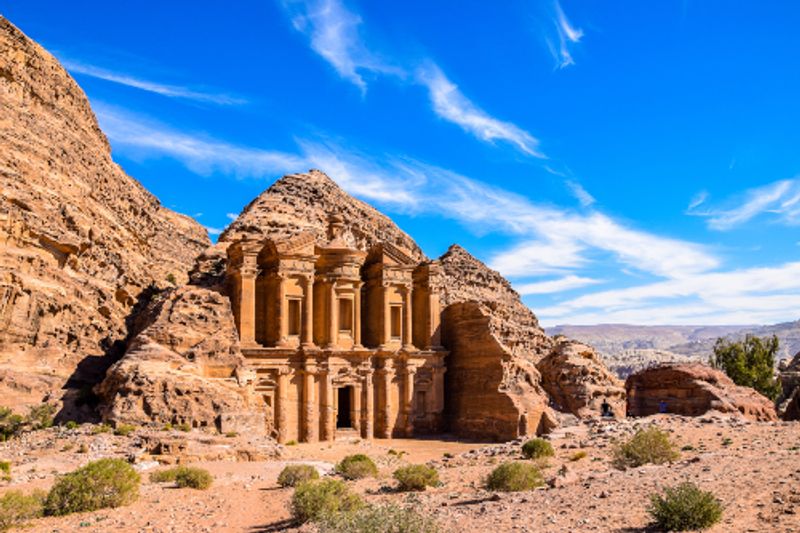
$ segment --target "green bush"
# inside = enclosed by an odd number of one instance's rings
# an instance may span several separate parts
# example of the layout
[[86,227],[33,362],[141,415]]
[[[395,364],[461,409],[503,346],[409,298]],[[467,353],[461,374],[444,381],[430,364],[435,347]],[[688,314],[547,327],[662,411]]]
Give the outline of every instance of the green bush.
[[637,467],[650,463],[655,464],[662,464],[676,460],[680,455],[675,444],[671,440],[668,433],[652,426],[651,428],[637,431],[631,439],[624,443],[617,445],[614,450],[614,463],[618,468]]
[[44,403],[30,408],[26,421],[31,430],[37,430],[52,427],[54,422],[53,418],[57,409],[55,405]]
[[10,408],[0,407],[0,442],[3,442],[15,436],[20,432],[24,422],[24,418],[18,414],[14,414]]
[[124,437],[129,435],[136,430],[135,426],[127,424],[120,424],[116,426],[113,432],[115,435]]
[[129,504],[138,499],[140,477],[130,464],[120,459],[101,459],[58,478],[48,494],[45,503],[45,513],[49,515],[63,515],[77,512],[92,511],[104,508],[114,508]]
[[363,454],[356,454],[345,457],[341,462],[336,465],[336,471],[348,480],[353,480],[376,476],[378,472],[377,466],[370,458]]
[[112,432],[112,427],[107,424],[104,423],[96,425],[92,428],[92,433],[96,435],[97,434],[108,433]]
[[433,487],[437,486],[439,482],[438,472],[432,467],[425,465],[410,465],[397,469],[392,476],[399,482],[400,491],[424,491],[428,486]]
[[554,456],[554,451],[550,442],[540,438],[535,438],[528,441],[522,446],[522,452],[525,457],[529,459],[536,459]]
[[663,495],[655,494],[650,496],[651,503],[648,510],[656,526],[665,531],[681,531],[706,529],[717,523],[721,518],[723,510],[722,504],[711,492],[703,491],[692,483],[684,483],[674,487],[665,489]]
[[710,361],[711,366],[722,370],[738,385],[750,387],[774,401],[780,396],[782,389],[780,380],[775,378],[775,357],[779,350],[779,341],[777,337],[763,338],[752,335],[747,335],[744,341],[731,342],[722,338],[718,339],[714,347],[714,354]]
[[0,461],[0,481],[11,481],[11,463],[7,461]]
[[182,467],[177,474],[175,480],[176,485],[181,488],[190,488],[204,490],[211,486],[214,478],[207,470],[195,467]]
[[286,446],[295,446],[299,443],[295,440],[290,440],[285,443]]
[[544,479],[540,470],[534,464],[519,462],[509,462],[496,467],[487,478],[486,485],[489,490],[497,491],[510,492],[533,490],[544,485]]
[[149,481],[155,483],[166,483],[175,482],[179,471],[181,467],[175,467],[167,469],[160,470],[153,472],[149,474]]
[[319,479],[319,474],[316,468],[310,465],[288,465],[279,474],[277,482],[282,487],[294,487],[303,482]]
[[69,430],[73,430],[78,428],[79,424],[75,421],[74,420],[70,420],[65,423],[65,428]]
[[41,517],[43,513],[43,504],[46,494],[42,491],[35,491],[28,496],[20,491],[13,490],[7,492],[0,497],[0,531],[6,531],[14,527],[18,527],[24,525],[28,520]]
[[190,424],[186,423],[183,423],[179,425],[178,424],[177,429],[182,432],[190,432],[192,428]]
[[359,496],[351,492],[345,483],[339,480],[331,479],[324,479],[317,481],[310,481],[302,483],[296,487],[291,503],[293,517],[300,522],[330,520],[336,515],[353,513],[363,506],[363,502]]
[[372,505],[364,507],[353,513],[337,514],[329,517],[320,524],[320,533],[438,533],[441,529],[435,520],[411,507],[404,507],[394,504],[387,504],[383,505]]
[[587,457],[588,456],[588,452],[582,450],[576,452],[571,455],[570,454],[569,460],[572,462],[576,462]]

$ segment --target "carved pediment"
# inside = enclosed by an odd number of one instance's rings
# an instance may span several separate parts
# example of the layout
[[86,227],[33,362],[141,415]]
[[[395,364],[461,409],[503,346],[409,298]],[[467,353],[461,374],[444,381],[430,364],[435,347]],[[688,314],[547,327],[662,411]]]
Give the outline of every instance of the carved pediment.
[[391,266],[412,266],[417,264],[407,251],[393,244],[384,242],[376,245],[372,247],[367,258],[369,263],[380,263]]
[[276,246],[278,254],[283,255],[291,255],[314,256],[316,239],[312,233],[308,232],[303,232],[287,240],[276,243]]

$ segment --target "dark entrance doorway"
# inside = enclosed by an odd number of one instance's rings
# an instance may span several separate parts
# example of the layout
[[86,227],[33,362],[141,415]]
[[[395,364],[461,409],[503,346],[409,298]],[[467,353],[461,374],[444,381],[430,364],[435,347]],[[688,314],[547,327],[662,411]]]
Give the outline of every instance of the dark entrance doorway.
[[337,428],[352,428],[351,411],[351,399],[353,387],[351,386],[337,388],[338,399]]

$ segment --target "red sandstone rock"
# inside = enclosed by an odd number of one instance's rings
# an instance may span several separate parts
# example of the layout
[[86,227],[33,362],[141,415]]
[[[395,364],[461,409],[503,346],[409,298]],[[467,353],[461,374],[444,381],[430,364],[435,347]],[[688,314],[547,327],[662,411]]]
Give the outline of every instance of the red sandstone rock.
[[593,348],[581,343],[563,338],[558,338],[552,351],[536,365],[542,377],[542,386],[549,396],[555,408],[571,413],[581,418],[600,415],[602,402],[607,401],[616,417],[625,417],[625,385],[605,367]]
[[627,413],[631,416],[647,416],[659,412],[659,403],[665,401],[667,412],[692,416],[698,416],[712,410],[728,413],[739,413],[747,418],[759,421],[768,421],[777,420],[775,408],[772,402],[751,388],[738,386],[723,372],[699,363],[691,364],[666,364],[644,370],[630,376],[625,383],[628,396]]
[[[127,335],[125,320],[145,288],[152,284],[166,286],[170,273],[179,282],[184,281],[194,258],[209,242],[205,229],[190,218],[163,208],[157,199],[113,162],[108,144],[82,91],[55,58],[0,16],[0,236],[0,367],[43,377],[29,397],[34,404],[57,392],[72,375],[72,382],[91,379],[97,365],[77,363],[99,359]],[[8,396],[1,395],[0,404],[8,402]]]

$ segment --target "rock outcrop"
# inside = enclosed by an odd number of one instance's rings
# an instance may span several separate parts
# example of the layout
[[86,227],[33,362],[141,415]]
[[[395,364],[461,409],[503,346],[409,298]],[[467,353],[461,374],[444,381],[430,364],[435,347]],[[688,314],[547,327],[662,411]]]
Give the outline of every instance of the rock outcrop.
[[781,396],[778,400],[779,411],[782,417],[787,420],[800,420],[800,353],[798,353],[790,360],[782,360],[779,365],[779,377],[782,388]]
[[102,401],[101,412],[103,419],[114,424],[187,424],[197,427],[211,427],[223,432],[264,432],[263,406],[250,396],[247,388],[241,386],[246,362],[240,352],[238,339],[228,298],[214,291],[199,287],[187,286],[160,294],[142,316],[145,326],[132,340],[124,357],[109,369],[107,377],[96,390]]
[[549,396],[554,407],[582,418],[601,415],[603,402],[607,402],[615,417],[624,417],[626,412],[626,396],[624,384],[605,367],[593,348],[581,343],[558,337],[552,351],[536,365],[542,377],[542,386]]
[[490,310],[474,301],[449,305],[443,315],[443,341],[451,352],[447,359],[445,416],[445,422],[449,430],[463,437],[483,439],[508,440],[526,435],[546,433],[557,424],[555,416],[548,407],[548,398],[541,386],[541,377],[533,362],[526,358],[513,355],[492,331]]
[[184,281],[196,255],[210,243],[204,228],[191,219],[162,207],[157,199],[113,162],[107,140],[100,130],[86,96],[55,58],[0,16],[0,224],[0,367],[9,370],[0,386],[11,387],[26,379],[19,373],[43,375],[42,389],[30,395],[38,401],[71,378],[70,383],[97,378],[97,365],[82,364],[103,356],[127,337],[126,319],[147,287],[169,285],[167,280]]
[[493,333],[513,355],[527,358],[536,361],[548,353],[552,345],[552,340],[545,334],[533,312],[521,302],[519,295],[505,278],[474,257],[459,245],[453,245],[439,259],[444,277],[441,296],[442,308],[455,303],[471,301],[480,302],[491,318],[489,325]]
[[629,416],[646,416],[660,412],[662,404],[666,412],[692,416],[699,416],[711,410],[727,413],[738,413],[749,419],[760,421],[778,420],[773,402],[750,388],[736,385],[724,372],[699,363],[692,364],[670,364],[653,367],[632,375],[626,380],[627,402],[627,412]]

